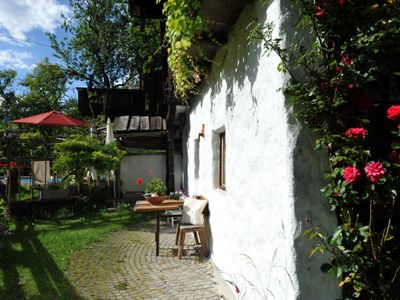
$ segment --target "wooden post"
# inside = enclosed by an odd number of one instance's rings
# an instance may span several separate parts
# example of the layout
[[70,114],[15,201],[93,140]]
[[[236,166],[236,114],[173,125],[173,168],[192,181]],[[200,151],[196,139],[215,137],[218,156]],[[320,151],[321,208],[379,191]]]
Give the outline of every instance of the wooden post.
[[121,169],[121,165],[120,163],[117,169],[115,174],[116,188],[116,199],[119,200],[120,200],[121,191],[120,180]]
[[175,178],[174,169],[174,121],[175,117],[176,107],[175,103],[170,103],[174,100],[170,98],[168,118],[167,121],[167,140],[166,147],[167,145],[166,154],[166,172],[167,170],[166,179],[167,187],[169,192],[173,192],[175,189],[175,185],[174,176]]
[[158,211],[156,211],[156,226],[155,230],[156,230],[155,236],[156,248],[156,256],[159,256],[159,244],[160,224],[160,212]]

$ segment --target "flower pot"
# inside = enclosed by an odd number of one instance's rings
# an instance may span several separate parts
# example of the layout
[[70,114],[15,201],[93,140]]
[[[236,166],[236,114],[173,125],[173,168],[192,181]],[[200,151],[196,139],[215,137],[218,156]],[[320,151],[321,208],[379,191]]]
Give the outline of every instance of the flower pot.
[[150,203],[154,205],[160,205],[164,200],[168,198],[167,196],[145,196],[145,199]]

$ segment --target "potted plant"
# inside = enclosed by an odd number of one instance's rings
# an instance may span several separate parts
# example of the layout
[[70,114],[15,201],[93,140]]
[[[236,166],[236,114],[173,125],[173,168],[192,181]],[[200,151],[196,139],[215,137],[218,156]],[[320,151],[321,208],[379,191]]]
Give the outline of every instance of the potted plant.
[[158,205],[156,204],[160,204],[168,197],[166,196],[167,188],[165,182],[161,180],[161,179],[157,177],[153,177],[150,182],[146,184],[144,197],[145,196],[146,200],[153,204]]

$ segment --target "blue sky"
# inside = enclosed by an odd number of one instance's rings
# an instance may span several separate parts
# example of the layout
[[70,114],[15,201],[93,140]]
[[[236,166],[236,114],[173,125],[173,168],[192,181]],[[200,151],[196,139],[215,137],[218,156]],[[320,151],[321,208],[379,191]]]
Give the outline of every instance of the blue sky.
[[[23,79],[27,73],[31,72],[35,65],[47,56],[51,62],[59,62],[59,60],[53,56],[53,51],[49,46],[49,42],[45,33],[48,32],[54,33],[58,36],[64,36],[65,34],[60,27],[61,20],[61,13],[67,16],[71,14],[69,6],[68,0],[0,0],[0,70],[11,68],[18,72],[18,80]],[[85,85],[82,83],[74,82],[69,88],[69,95],[76,96],[75,87]]]

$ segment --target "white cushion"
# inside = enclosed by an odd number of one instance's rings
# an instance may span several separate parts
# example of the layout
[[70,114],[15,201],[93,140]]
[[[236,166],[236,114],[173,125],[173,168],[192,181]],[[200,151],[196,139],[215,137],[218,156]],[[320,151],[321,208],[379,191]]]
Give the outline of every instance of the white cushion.
[[183,224],[187,224],[200,225],[204,223],[204,219],[202,213],[207,204],[207,200],[203,200],[188,198],[187,197],[184,201],[183,207],[182,218],[182,222]]

